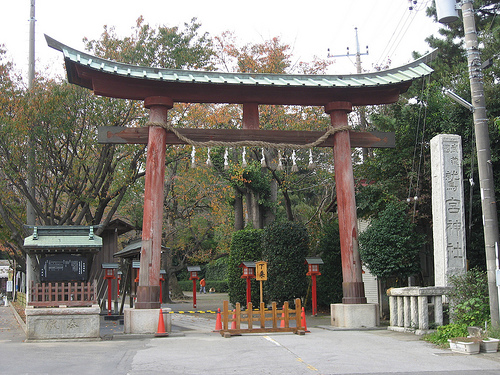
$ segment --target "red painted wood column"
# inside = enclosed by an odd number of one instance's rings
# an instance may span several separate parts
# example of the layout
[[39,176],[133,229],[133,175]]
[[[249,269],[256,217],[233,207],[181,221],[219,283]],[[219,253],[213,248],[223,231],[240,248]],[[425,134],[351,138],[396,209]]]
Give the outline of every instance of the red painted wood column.
[[[340,237],[343,280],[343,298],[342,303],[349,304],[357,304],[366,303],[366,299],[362,279],[362,267],[358,247],[358,233],[353,170],[352,165],[350,140],[349,131],[341,131],[334,134],[334,162],[338,212]],[[348,102],[330,102],[325,107],[325,111],[330,114],[332,127],[335,128],[348,125],[348,113],[352,111],[352,105]]]
[[243,103],[242,129],[259,129],[259,112],[258,103]]
[[[160,289],[159,284],[161,260],[161,246],[163,215],[164,186],[166,139],[166,130],[160,126],[149,126],[145,182],[142,242],[140,261],[139,284],[137,288],[137,301],[135,305],[135,309],[149,309],[160,308]],[[170,98],[154,96],[146,98],[144,102],[145,107],[150,109],[149,122],[166,124],[168,110],[174,106]]]

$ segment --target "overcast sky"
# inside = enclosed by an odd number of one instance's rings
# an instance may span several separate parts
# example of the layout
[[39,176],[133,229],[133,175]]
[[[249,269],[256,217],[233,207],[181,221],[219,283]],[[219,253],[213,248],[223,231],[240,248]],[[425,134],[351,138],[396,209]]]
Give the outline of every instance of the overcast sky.
[[[365,53],[368,45],[370,54],[362,57],[362,67],[371,72],[374,64],[381,64],[388,56],[392,61],[392,67],[400,66],[412,60],[411,54],[413,50],[423,53],[430,50],[424,40],[428,35],[437,34],[438,25],[425,15],[425,8],[431,0],[418,0],[413,10],[409,10],[409,0],[314,0],[295,2],[271,0],[257,0],[241,2],[232,1],[182,0],[171,1],[165,0],[87,0],[83,1],[59,0],[36,0],[36,71],[48,70],[50,74],[64,74],[62,66],[63,62],[61,53],[51,49],[45,44],[44,34],[72,47],[84,51],[82,38],[97,39],[103,30],[103,25],[114,26],[120,36],[127,36],[141,14],[150,25],[181,26],[196,16],[203,30],[214,36],[227,30],[233,31],[240,44],[257,43],[279,35],[283,43],[292,45],[294,61],[310,62],[316,56],[326,59],[328,47],[332,55],[345,54],[348,46],[352,55],[356,54],[355,27],[357,27],[361,53]],[[18,70],[27,71],[28,57],[30,0],[0,0],[2,4],[0,18],[0,43],[5,45],[9,58],[13,60]],[[335,57],[335,63],[328,71],[332,74],[351,74],[356,72],[353,57]]]

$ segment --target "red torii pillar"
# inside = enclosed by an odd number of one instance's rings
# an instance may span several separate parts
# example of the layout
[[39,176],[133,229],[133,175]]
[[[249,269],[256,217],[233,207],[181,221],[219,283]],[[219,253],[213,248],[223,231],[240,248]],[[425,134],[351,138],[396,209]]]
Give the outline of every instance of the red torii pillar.
[[[161,245],[163,214],[163,199],[166,145],[166,131],[160,125],[149,126],[144,197],[144,210],[142,236],[142,244],[140,261],[139,284],[137,290],[137,301],[135,305],[135,309],[155,309],[160,308],[160,288],[159,284],[161,256]],[[173,107],[173,100],[166,97],[155,96],[144,99],[144,106],[150,110],[149,121],[156,124],[167,124],[167,111]]]
[[[343,283],[343,296],[342,303],[347,304],[367,304],[362,277],[362,267],[358,247],[358,232],[353,171],[352,164],[349,130],[337,132],[333,135],[334,139],[334,163],[337,199],[341,252]],[[325,105],[325,112],[330,114],[332,128],[344,127],[348,125],[348,113],[352,111],[352,104],[349,102],[332,102]]]

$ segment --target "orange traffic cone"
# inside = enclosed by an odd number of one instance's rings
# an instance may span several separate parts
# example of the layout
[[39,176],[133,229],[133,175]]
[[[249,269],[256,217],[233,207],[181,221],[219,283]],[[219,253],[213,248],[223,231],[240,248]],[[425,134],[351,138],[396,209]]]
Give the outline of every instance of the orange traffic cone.
[[305,311],[304,307],[302,307],[301,318],[301,324],[304,329],[305,332],[311,332],[307,330],[307,326],[306,319]]
[[221,319],[220,308],[218,308],[216,320],[216,324],[214,332],[221,331],[222,329],[222,324]]
[[233,310],[233,320],[231,325],[231,329],[236,329],[236,315],[235,311],[237,310]]
[[285,316],[284,311],[284,307],[283,305],[282,319],[280,324],[280,328],[285,328]]
[[164,337],[168,336],[168,334],[165,330],[164,318],[163,317],[162,309],[160,307],[159,314],[159,319],[158,324],[157,333],[155,333],[155,337]]

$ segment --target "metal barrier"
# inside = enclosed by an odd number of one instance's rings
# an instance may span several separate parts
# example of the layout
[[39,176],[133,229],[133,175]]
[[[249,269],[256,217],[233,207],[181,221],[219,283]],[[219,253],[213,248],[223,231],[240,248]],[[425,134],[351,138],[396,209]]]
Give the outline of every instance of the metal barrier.
[[430,327],[429,314],[429,306],[432,305],[434,310],[433,319],[434,317],[433,325],[438,326],[443,325],[443,298],[449,291],[451,287],[407,287],[403,288],[392,288],[387,291],[389,297],[390,319],[390,323],[389,330],[409,332],[413,332],[420,335],[428,332]]
[[41,307],[56,307],[60,306],[75,307],[91,306],[97,303],[96,292],[96,286],[95,282],[83,282],[39,283],[32,282],[30,301],[28,302],[28,306]]

